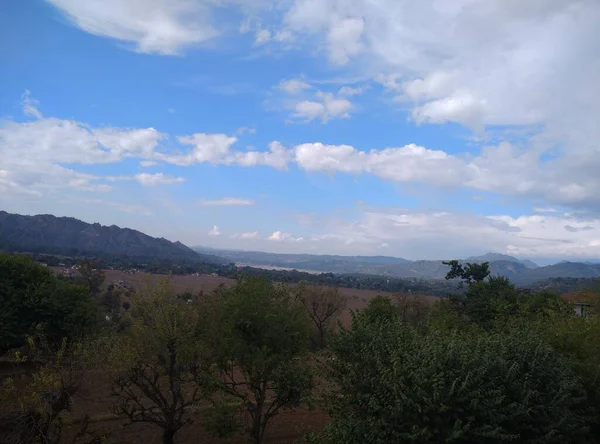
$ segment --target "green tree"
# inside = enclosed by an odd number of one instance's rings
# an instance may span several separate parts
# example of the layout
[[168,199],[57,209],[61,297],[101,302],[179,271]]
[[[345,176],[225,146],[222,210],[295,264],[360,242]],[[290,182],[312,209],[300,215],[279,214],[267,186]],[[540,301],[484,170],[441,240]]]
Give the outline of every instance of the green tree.
[[298,305],[285,285],[274,286],[266,278],[244,276],[230,289],[220,289],[215,296],[217,300],[212,309],[205,310],[205,314],[209,319],[203,323],[202,335],[208,337],[218,377],[213,388],[242,404],[250,419],[247,430],[253,443],[262,443],[269,420],[283,409],[296,407],[304,401],[310,393],[313,383],[311,371],[305,358],[309,343],[310,324],[302,308]]
[[96,296],[100,291],[100,289],[106,277],[104,271],[100,269],[99,264],[91,259],[85,259],[77,262],[78,271],[82,279],[92,296]]
[[585,396],[578,379],[564,359],[536,335],[526,331],[514,330],[500,334],[484,333],[477,336],[441,331],[423,335],[414,329],[381,317],[375,319],[362,313],[354,314],[352,328],[341,332],[331,344],[335,358],[327,362],[326,373],[333,389],[327,396],[327,409],[333,418],[320,440],[330,443],[367,443],[414,442],[497,443],[507,441],[539,443],[581,442],[586,432],[586,418],[582,409]]
[[336,321],[347,306],[347,298],[335,287],[324,287],[303,282],[297,286],[294,292],[295,297],[304,309],[313,324],[317,330],[317,339],[313,341],[314,345],[321,349],[325,348],[327,341],[327,334],[335,321]]
[[138,422],[154,424],[163,430],[162,440],[164,444],[173,444],[176,433],[193,419],[190,407],[197,405],[204,395],[198,383],[203,361],[201,344],[195,336],[198,317],[197,311],[176,299],[167,282],[163,282],[148,295],[137,297],[135,304],[136,315],[133,319],[133,323],[114,346],[111,355],[111,362],[113,383],[114,409],[116,414],[125,416],[133,423]]
[[442,263],[451,267],[451,269],[447,274],[445,278],[448,280],[458,278],[470,285],[473,282],[482,282],[490,275],[489,264],[488,262],[478,263],[467,263],[463,265],[457,260],[452,260]]
[[82,287],[60,279],[47,268],[42,266],[26,256],[0,253],[0,355],[9,349],[24,345],[26,336],[35,326],[42,325],[49,342],[59,341],[64,337],[70,338],[79,336],[94,329],[99,318],[98,308],[89,296],[88,292]]

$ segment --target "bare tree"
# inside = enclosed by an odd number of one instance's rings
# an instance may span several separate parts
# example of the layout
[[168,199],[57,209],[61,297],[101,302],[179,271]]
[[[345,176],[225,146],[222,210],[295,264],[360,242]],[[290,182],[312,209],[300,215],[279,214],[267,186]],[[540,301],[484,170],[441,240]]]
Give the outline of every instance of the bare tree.
[[347,298],[335,287],[323,287],[312,284],[300,283],[296,289],[295,295],[296,299],[302,306],[317,329],[318,339],[313,341],[318,348],[325,348],[327,342],[326,335],[328,330],[331,326],[332,322],[338,318],[347,306]]

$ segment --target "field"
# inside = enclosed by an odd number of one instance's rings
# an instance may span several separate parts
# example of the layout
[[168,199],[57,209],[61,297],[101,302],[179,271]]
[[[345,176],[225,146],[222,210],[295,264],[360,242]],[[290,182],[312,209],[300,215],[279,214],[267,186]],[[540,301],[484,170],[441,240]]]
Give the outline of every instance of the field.
[[[125,421],[112,415],[112,400],[110,394],[110,382],[106,375],[100,374],[86,376],[83,390],[74,399],[74,411],[71,417],[75,419],[85,414],[90,415],[92,422],[89,428],[96,431],[110,432],[110,442],[119,443],[148,444],[161,442],[160,430],[154,426],[145,424],[125,425]],[[289,444],[300,442],[307,432],[322,430],[329,420],[328,415],[317,408],[310,410],[305,407],[291,411],[285,411],[273,419],[268,429],[266,439],[267,443]],[[234,284],[235,280],[209,275],[170,276],[170,284],[176,293],[190,292],[195,295],[201,292],[208,295],[221,284],[228,286]],[[135,290],[141,292],[156,285],[168,276],[137,272],[133,274],[115,270],[105,270],[106,277],[104,289],[111,283],[122,281]],[[183,428],[177,436],[177,442],[184,443],[208,442],[213,443],[230,443],[247,442],[247,438],[239,437],[227,440],[220,440],[208,434],[201,425],[202,414],[198,413],[196,422]],[[386,293],[370,290],[340,288],[341,292],[348,297],[348,308],[342,317],[342,323],[348,326],[350,319],[350,311],[364,308],[373,297]],[[414,296],[429,301],[436,300],[430,296],[419,295]],[[74,424],[68,428],[75,430],[78,426]],[[63,269],[54,269],[58,273],[64,273]]]

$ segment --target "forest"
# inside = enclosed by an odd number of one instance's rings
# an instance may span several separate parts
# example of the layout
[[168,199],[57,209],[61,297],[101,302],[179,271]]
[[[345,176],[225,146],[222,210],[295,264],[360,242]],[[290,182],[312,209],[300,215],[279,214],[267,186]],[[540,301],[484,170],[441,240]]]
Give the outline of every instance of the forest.
[[[166,278],[160,285],[137,292],[115,286],[103,287],[103,271],[91,261],[79,262],[77,279],[65,280],[29,257],[1,253],[0,262],[0,342],[1,366],[0,406],[0,441],[10,443],[76,443],[123,442],[123,430],[137,427],[166,444],[190,442],[275,442],[269,433],[280,417],[290,418],[317,410],[324,421],[289,442],[318,443],[499,443],[509,441],[531,443],[597,443],[600,439],[600,294],[588,299],[589,309],[584,317],[576,314],[573,305],[552,291],[520,290],[506,278],[490,276],[488,265],[448,262],[448,278],[463,283],[462,291],[431,303],[405,294],[373,297],[363,309],[347,311],[347,299],[334,287],[304,281],[292,287],[259,274],[240,274],[234,286],[217,288],[213,294],[175,294]],[[90,383],[98,388],[84,402],[81,394]],[[99,405],[106,406],[108,412],[94,410]]]

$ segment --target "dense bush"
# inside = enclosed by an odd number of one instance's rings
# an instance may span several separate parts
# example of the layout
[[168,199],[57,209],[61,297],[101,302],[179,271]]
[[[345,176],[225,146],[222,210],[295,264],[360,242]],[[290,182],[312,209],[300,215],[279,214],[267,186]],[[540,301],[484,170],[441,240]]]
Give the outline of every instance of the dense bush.
[[479,336],[433,331],[425,335],[386,316],[375,317],[367,312],[354,315],[352,328],[341,333],[332,346],[335,359],[331,360],[327,370],[328,377],[335,387],[328,397],[328,407],[333,419],[323,436],[323,441],[332,443],[449,442],[475,442],[492,443],[508,441],[539,443],[579,442],[587,431],[584,407],[585,393],[568,363],[536,334],[515,330],[502,333],[483,333]]
[[0,253],[0,355],[11,348],[18,347],[25,343],[26,334],[34,327],[41,324],[49,340],[59,340],[65,337],[78,336],[93,328],[98,318],[98,311],[96,305],[85,288],[60,279],[47,268],[24,256]]

